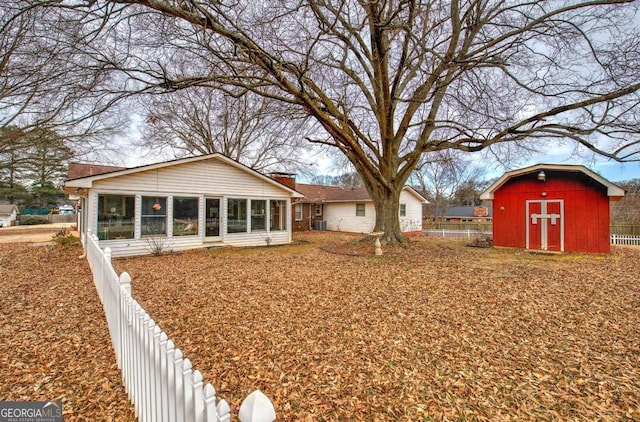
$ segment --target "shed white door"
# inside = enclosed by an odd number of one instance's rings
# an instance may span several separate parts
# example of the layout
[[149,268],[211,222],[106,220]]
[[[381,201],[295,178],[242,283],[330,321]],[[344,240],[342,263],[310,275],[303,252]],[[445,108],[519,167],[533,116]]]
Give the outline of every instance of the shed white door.
[[556,251],[564,251],[564,205],[563,200],[526,200],[526,230],[526,248],[530,249]]

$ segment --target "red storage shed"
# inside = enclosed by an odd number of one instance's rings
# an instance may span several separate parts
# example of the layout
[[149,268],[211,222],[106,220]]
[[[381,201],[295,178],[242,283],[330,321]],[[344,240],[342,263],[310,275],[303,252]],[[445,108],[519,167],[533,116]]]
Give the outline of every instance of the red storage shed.
[[533,166],[505,173],[481,195],[481,199],[493,201],[493,245],[498,246],[564,252],[610,253],[610,201],[616,201],[624,197],[625,191],[596,173],[581,165],[565,165],[539,164]]

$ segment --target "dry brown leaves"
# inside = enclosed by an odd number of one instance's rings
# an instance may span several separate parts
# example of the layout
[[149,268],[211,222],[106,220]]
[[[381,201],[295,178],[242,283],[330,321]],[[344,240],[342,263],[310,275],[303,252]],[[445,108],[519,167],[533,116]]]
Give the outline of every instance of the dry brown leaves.
[[134,420],[133,409],[128,402],[117,367],[101,305],[95,291],[86,260],[78,259],[81,249],[61,250],[25,244],[0,244],[0,372],[0,401],[62,401],[64,421],[121,421]]
[[515,250],[468,248],[456,243],[417,239],[410,247],[387,249],[384,257],[374,257],[368,242],[352,237],[328,233],[301,236],[309,243],[273,248],[201,250],[162,256],[117,260],[115,266],[132,274],[134,295],[154,318],[236,411],[242,399],[257,387],[273,400],[280,420],[467,420],[640,419],[640,250],[618,249],[610,256],[568,255],[537,255]]

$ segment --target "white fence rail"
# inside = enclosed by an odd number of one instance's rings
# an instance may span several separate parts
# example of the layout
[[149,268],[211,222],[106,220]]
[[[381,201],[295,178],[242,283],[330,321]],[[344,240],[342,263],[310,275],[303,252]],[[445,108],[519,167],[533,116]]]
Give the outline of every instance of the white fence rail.
[[[216,391],[210,383],[204,384],[201,372],[193,369],[191,363],[131,295],[131,277],[125,272],[118,276],[111,264],[111,255],[108,247],[102,252],[95,235],[88,234],[85,240],[85,249],[98,295],[103,305],[117,361],[128,396],[135,407],[135,413],[140,421],[197,422],[223,422],[231,420],[230,407],[225,400],[216,401]],[[274,406],[264,394],[257,390],[245,398],[239,410],[238,417],[241,422],[270,422],[276,419]]]
[[[474,230],[458,230],[436,229],[423,231],[429,236],[448,238],[454,238],[467,239],[476,238],[480,236],[492,236],[491,232],[478,231]],[[640,236],[611,234],[611,245],[640,246]]]
[[640,246],[640,236],[621,235],[613,234],[611,236],[611,244],[614,245],[639,246]]
[[474,239],[483,236],[492,236],[492,232],[490,231],[487,232],[474,230],[458,230],[436,229],[431,230],[426,230],[425,232],[428,236],[448,238],[470,239]]

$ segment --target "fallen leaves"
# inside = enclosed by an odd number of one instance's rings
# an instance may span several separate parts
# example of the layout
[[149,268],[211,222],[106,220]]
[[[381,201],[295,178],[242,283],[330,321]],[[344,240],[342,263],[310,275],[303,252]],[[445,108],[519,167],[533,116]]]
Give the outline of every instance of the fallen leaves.
[[611,256],[568,255],[542,256],[515,250],[466,248],[456,243],[418,239],[409,247],[385,248],[385,256],[374,257],[369,240],[332,233],[302,235],[302,244],[274,248],[200,250],[157,257],[142,257],[115,261],[118,270],[132,273],[134,295],[217,389],[219,396],[229,401],[236,410],[244,397],[258,387],[273,400],[280,420],[321,420],[514,419],[601,419],[640,418],[640,284],[640,252],[632,249],[619,249]]
[[[367,240],[333,233],[304,235],[298,245],[265,248],[219,249],[115,260],[118,270],[132,273],[134,295],[226,400],[237,410],[242,399],[257,387],[273,400],[279,420],[573,420],[640,419],[640,250],[617,248],[611,256],[537,255],[515,250],[466,248],[455,242],[416,239],[409,248],[385,248],[385,255],[375,258]],[[130,420],[134,417],[116,367],[101,307],[85,261],[76,258],[80,251],[61,251],[25,245],[0,246],[0,394],[4,400],[63,400],[66,420]]]
[[135,420],[132,407],[128,402],[116,363],[101,305],[97,297],[86,261],[77,259],[81,252],[78,248],[64,250],[26,244],[2,244],[0,248],[0,342],[0,366],[2,373],[0,380],[0,399],[12,401],[62,401],[64,420],[120,421]]

